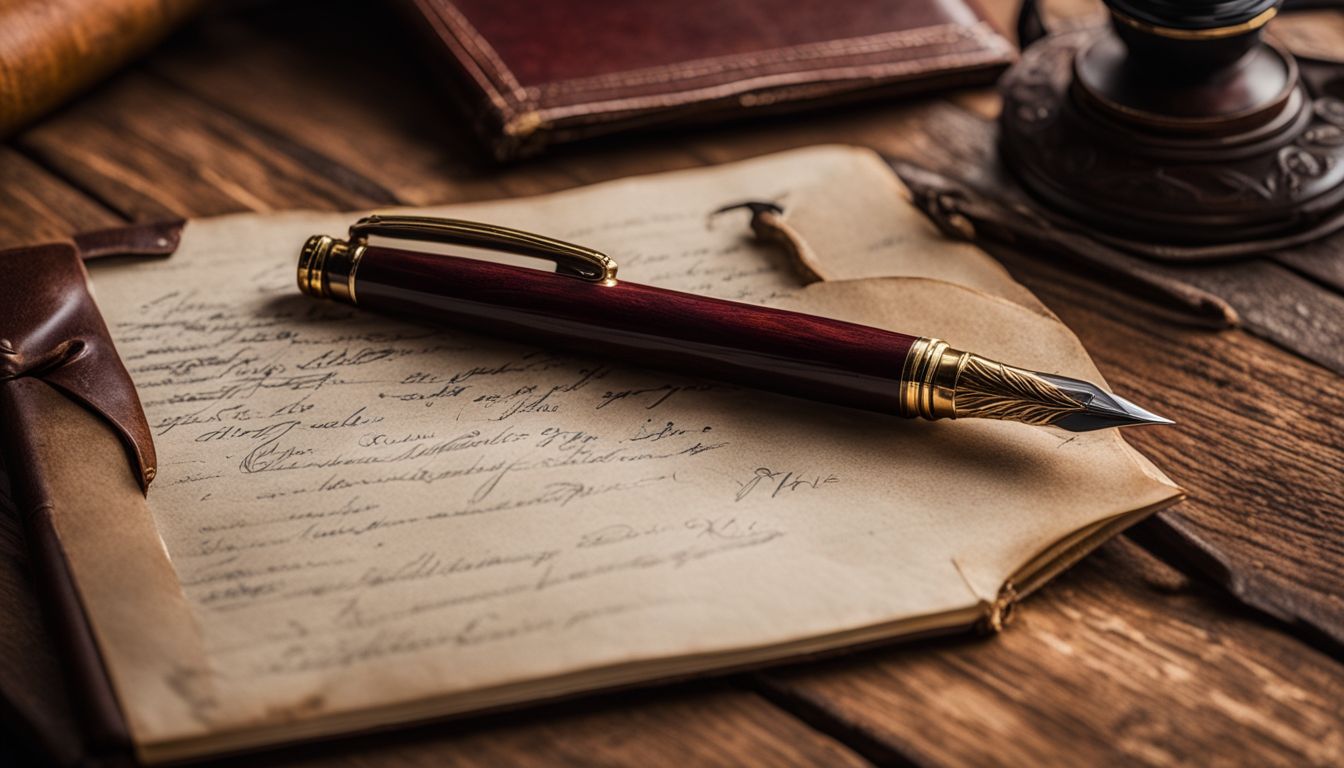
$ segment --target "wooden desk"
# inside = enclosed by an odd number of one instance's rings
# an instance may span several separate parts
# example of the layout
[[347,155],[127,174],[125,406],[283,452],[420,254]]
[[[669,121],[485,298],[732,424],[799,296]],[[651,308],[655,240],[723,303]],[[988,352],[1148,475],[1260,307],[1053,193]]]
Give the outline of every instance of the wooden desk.
[[[836,660],[276,753],[246,765],[441,765],[931,764],[1152,763],[1344,764],[1344,388],[1337,374],[1278,347],[1306,328],[1344,348],[1339,248],[1322,247],[1200,277],[1232,293],[1251,330],[1212,331],[1174,321],[1068,264],[997,248],[995,253],[1081,336],[1112,383],[1123,392],[1169,386],[1159,410],[1179,418],[1179,428],[1134,432],[1131,439],[1191,492],[1191,499],[1103,548],[1024,605],[1016,622],[998,637],[913,644]],[[960,92],[943,98],[613,142],[503,169],[491,167],[403,41],[403,30],[366,3],[249,4],[194,25],[152,56],[0,147],[0,246],[35,241],[125,221],[305,207],[336,210],[535,194],[626,175],[715,163],[812,143],[849,142],[952,173],[984,173],[992,156],[992,92]],[[71,713],[26,580],[24,548],[7,516],[0,535],[0,714],[6,724],[67,755]],[[5,739],[0,759],[21,755],[21,740]],[[1168,339],[1178,356],[1152,355],[1157,338]],[[1015,3],[997,0],[990,4],[1006,22]]]

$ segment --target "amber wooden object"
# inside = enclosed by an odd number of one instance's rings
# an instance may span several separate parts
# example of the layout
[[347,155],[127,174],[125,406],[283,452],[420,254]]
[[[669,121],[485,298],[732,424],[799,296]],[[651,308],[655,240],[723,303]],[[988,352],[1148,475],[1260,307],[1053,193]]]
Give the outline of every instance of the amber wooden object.
[[7,135],[29,120],[43,114],[153,45],[178,23],[203,4],[201,0],[0,0],[0,136]]

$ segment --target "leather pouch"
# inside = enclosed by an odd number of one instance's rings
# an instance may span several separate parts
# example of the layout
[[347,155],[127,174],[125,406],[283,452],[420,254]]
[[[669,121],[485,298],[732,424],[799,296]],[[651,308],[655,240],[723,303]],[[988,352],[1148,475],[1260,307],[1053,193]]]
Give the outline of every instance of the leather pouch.
[[673,122],[716,121],[744,115],[992,81],[1015,57],[1014,48],[968,0],[859,0],[839,6],[827,0],[675,0],[640,2],[573,0],[409,0],[411,15],[460,81],[475,125],[500,160],[533,154],[549,145]]

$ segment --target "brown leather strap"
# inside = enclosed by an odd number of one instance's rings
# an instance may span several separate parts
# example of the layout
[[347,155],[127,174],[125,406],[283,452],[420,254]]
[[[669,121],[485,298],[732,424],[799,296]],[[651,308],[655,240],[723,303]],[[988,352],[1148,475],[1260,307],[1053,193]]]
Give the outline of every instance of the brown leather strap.
[[179,244],[185,220],[177,220],[129,225],[77,234],[73,238],[74,243],[84,261],[110,256],[142,255],[147,256],[167,256],[175,252]]
[[145,488],[156,474],[156,459],[151,434],[134,386],[115,349],[112,339],[89,290],[82,261],[117,255],[167,256],[178,248],[185,221],[177,220],[124,226],[74,235],[72,242],[21,247],[0,251],[0,321],[0,382],[26,377],[39,378],[106,419],[119,432],[130,454],[139,483]]
[[117,430],[128,450],[139,483],[145,488],[156,474],[156,460],[151,433],[132,380],[117,353],[105,323],[89,291],[85,273],[75,246],[67,242],[0,251],[0,316],[0,382],[28,377],[40,379],[106,419]]

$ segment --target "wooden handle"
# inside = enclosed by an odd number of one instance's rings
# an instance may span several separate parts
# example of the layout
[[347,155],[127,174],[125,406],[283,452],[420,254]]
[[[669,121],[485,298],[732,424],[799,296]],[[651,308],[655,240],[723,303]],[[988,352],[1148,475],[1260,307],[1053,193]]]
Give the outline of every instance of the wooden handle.
[[900,383],[904,362],[916,337],[832,319],[623,282],[607,285],[554,273],[475,260],[368,246],[361,256],[354,281],[354,304],[371,310],[437,321],[539,345],[553,345],[692,376],[701,376],[832,403],[893,414],[900,412]]
[[41,114],[45,113],[158,42],[169,30],[202,5],[203,0],[0,0],[0,138]]

